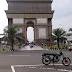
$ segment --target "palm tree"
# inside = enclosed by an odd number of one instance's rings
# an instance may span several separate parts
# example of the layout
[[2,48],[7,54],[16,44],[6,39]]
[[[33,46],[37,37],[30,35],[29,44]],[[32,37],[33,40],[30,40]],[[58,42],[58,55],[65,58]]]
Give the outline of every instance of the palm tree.
[[[68,32],[67,36],[71,36],[72,34],[72,33],[69,33]],[[72,32],[72,27],[71,29],[70,27],[69,32],[71,31]]]
[[16,38],[18,41],[26,40],[25,39],[22,33],[18,33],[19,29],[17,26],[7,26],[9,27],[5,27],[4,32],[7,36],[6,35],[6,40],[10,41],[12,48],[11,50],[15,51],[14,50],[13,45]]
[[55,39],[53,40],[57,40],[58,49],[60,47],[59,44],[61,40],[65,40],[66,38],[65,37],[66,31],[65,31],[61,28],[56,28],[58,29],[54,29],[53,32],[53,36],[51,36]]
[[50,34],[49,37],[49,41],[55,42],[53,41],[57,39],[56,38],[54,35]]
[[72,31],[72,28],[70,28],[69,31]]

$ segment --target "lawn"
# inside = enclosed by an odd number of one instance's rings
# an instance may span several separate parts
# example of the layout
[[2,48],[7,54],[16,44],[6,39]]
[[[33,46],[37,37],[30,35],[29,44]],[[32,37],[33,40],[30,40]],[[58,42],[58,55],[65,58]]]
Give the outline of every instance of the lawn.
[[[53,45],[51,46],[42,46],[49,49],[59,49],[57,46],[58,45]],[[61,49],[68,47],[72,46],[72,45],[64,45],[66,46],[60,45],[60,48],[63,48]]]
[[[11,46],[6,46],[8,47],[4,46],[0,46],[0,51],[7,51],[11,50]],[[14,49],[17,50],[20,48],[18,46],[14,46]]]

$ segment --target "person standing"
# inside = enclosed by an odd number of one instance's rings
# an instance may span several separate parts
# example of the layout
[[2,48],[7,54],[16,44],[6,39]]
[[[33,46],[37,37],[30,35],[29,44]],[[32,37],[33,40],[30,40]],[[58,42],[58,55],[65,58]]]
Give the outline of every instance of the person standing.
[[43,42],[42,44],[42,49],[43,47]]

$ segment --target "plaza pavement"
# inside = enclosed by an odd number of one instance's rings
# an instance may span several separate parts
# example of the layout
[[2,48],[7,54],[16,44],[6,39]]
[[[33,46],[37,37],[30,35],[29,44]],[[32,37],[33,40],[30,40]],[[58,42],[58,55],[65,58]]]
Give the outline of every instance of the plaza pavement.
[[21,50],[45,50],[45,49],[39,46],[35,46],[35,44],[31,49],[29,45],[26,46],[21,48]]

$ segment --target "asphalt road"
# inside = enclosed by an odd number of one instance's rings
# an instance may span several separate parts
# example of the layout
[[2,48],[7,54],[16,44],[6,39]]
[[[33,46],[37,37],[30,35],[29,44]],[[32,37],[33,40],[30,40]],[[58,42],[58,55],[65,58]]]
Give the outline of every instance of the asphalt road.
[[[26,50],[22,51],[18,51],[12,52],[7,52],[3,51],[5,52],[0,52],[0,72],[72,72],[72,63],[70,66],[66,67],[62,65],[60,65],[58,64],[61,64],[61,60],[57,63],[58,65],[54,64],[56,65],[53,66],[52,64],[47,66],[43,65],[41,61],[41,57],[42,53],[47,52],[51,52],[49,53],[53,52],[51,53],[56,52],[60,52],[58,51],[54,51],[40,50]],[[65,51],[67,50],[63,51],[65,55],[66,56],[70,57],[70,58],[72,62],[72,51]]]

